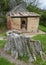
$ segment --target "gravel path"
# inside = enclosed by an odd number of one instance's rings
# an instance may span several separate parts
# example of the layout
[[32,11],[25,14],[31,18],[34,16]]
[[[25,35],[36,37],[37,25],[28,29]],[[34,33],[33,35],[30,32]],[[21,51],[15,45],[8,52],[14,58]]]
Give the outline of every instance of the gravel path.
[[10,61],[10,62],[15,64],[16,65],[34,65],[31,63],[26,63],[23,61],[17,60],[10,55],[7,54],[4,50],[0,48],[0,56],[4,57],[5,58]]

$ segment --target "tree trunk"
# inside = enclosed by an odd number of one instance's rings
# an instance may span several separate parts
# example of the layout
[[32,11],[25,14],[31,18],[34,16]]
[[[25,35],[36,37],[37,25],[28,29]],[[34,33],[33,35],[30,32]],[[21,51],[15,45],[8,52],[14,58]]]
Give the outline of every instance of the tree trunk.
[[4,50],[8,52],[10,49],[10,51],[13,57],[14,56],[16,60],[18,57],[19,56],[23,57],[24,54],[28,56],[30,62],[32,62],[38,58],[36,57],[40,54],[41,56],[40,52],[42,51],[43,53],[43,49],[40,41],[33,40],[29,37],[24,36],[21,34],[20,33],[20,32],[15,31],[11,31],[7,33],[7,42],[5,46]]

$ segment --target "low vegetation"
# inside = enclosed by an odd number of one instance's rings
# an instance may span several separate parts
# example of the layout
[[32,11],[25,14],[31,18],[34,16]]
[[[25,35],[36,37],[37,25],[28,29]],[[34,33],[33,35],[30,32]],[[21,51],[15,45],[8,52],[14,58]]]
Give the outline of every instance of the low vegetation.
[[46,32],[46,27],[42,25],[39,25],[39,29],[45,32]]
[[46,61],[42,61],[41,57],[40,56],[36,59],[38,60],[36,62],[35,60],[33,64],[36,65],[46,65]]
[[20,55],[18,58],[20,60],[26,61],[24,62],[28,63],[29,58],[28,57],[25,53],[22,58]]
[[2,33],[1,32],[0,37],[6,36],[5,37],[7,36],[6,33],[6,32]]
[[0,48],[4,48],[4,46],[6,42],[6,40],[0,40]]
[[[42,35],[38,35],[33,37],[33,39],[38,40],[40,40],[42,44],[45,54],[46,54],[46,34]],[[46,61],[43,62],[40,56],[36,59],[38,60],[34,62],[34,65],[46,65]]]
[[11,63],[6,59],[2,57],[0,57],[0,65],[13,65],[15,64]]
[[40,35],[34,36],[33,39],[38,40],[40,40],[42,44],[45,54],[46,52],[46,34],[42,34]]

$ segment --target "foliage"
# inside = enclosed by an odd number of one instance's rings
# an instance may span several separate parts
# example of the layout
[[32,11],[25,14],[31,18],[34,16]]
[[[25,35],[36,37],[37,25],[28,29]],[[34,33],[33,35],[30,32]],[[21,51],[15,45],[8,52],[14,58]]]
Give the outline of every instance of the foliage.
[[7,22],[6,16],[6,12],[2,11],[4,12],[1,12],[2,15],[0,17],[0,30],[2,30],[2,31],[7,29],[7,24],[6,20]]
[[39,29],[45,32],[46,32],[46,26],[40,25],[39,24]]
[[37,13],[41,14],[42,13],[41,10],[42,9],[40,9],[36,6],[35,6],[30,3],[31,4],[27,7],[28,11]]
[[[13,6],[13,4],[15,5],[15,3],[14,2],[16,2],[17,5],[23,0],[14,0],[14,1],[11,0],[11,1],[10,0],[0,0],[1,11],[6,12],[10,10],[11,6]],[[12,3],[13,3],[13,4]]]
[[40,19],[41,22],[40,23],[45,26],[46,26],[46,10],[43,10],[42,14],[41,15],[41,21]]
[[3,29],[1,28],[6,27],[6,14],[9,9],[9,0],[0,0],[0,15],[1,13],[0,18],[0,29]]
[[2,57],[0,57],[0,65],[13,65],[15,64],[11,63],[6,59]]
[[9,3],[8,5],[9,1],[10,0],[0,0],[1,11],[7,11],[9,8]]

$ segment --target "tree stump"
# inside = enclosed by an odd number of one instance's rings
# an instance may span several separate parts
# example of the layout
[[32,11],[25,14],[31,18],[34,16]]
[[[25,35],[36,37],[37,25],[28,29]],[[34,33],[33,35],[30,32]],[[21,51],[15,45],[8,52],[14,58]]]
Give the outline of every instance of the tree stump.
[[[43,49],[40,41],[33,40],[29,37],[27,37],[22,34],[20,33],[22,32],[16,31],[11,31],[7,32],[7,43],[5,45],[4,49],[7,53],[10,49],[10,51],[13,57],[14,56],[16,60],[18,57],[19,56],[23,57],[24,54],[28,56],[30,62],[33,62],[35,60],[36,61],[38,55],[40,54],[41,56],[40,52],[42,51],[43,54]],[[43,58],[42,57],[42,59],[43,59]]]

